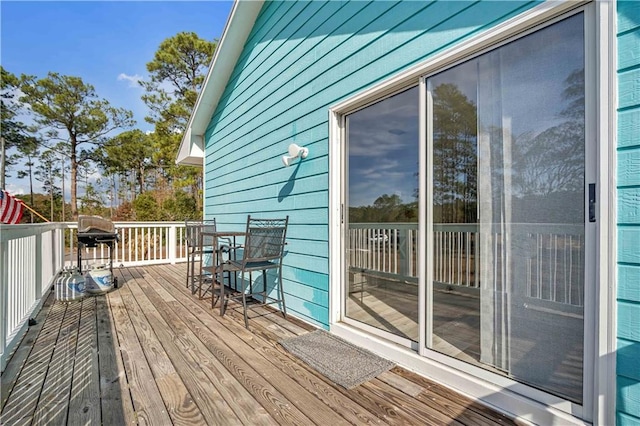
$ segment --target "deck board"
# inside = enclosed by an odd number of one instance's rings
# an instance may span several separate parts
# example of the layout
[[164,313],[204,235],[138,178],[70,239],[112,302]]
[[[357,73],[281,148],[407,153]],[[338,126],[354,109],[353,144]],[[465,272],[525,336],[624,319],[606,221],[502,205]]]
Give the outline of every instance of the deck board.
[[85,298],[82,302],[80,322],[77,345],[74,357],[75,358],[68,415],[68,424],[100,424],[101,418],[99,372],[96,313],[97,306],[95,298]]
[[67,307],[51,360],[43,387],[34,416],[33,422],[37,424],[56,425],[66,425],[67,419],[73,372],[74,368],[80,322],[82,303],[70,303]]
[[260,307],[250,312],[250,330],[245,329],[242,312],[237,303],[230,301],[226,316],[220,318],[218,309],[212,310],[209,296],[199,301],[184,285],[186,264],[125,268],[116,271],[121,287],[105,295],[86,298],[81,302],[62,303],[47,301],[38,317],[38,324],[28,331],[2,377],[5,404],[0,419],[1,424],[159,424],[231,424],[264,425],[287,424],[453,424],[497,425],[517,422],[434,382],[398,367],[351,390],[342,388],[303,363],[278,344],[279,339],[310,332],[313,326],[291,317],[286,318],[269,307]]
[[97,331],[99,358],[99,373],[101,412],[102,424],[107,425],[132,425],[137,423],[128,382],[126,376],[123,361],[121,356],[114,323],[111,319],[111,313],[107,297],[96,297]]
[[27,360],[29,355],[34,347],[33,345],[44,325],[47,317],[51,311],[51,307],[56,300],[51,292],[46,299],[41,310],[35,318],[36,324],[29,328],[23,339],[23,343],[16,350],[11,358],[12,362],[8,364],[5,370],[2,374],[2,380],[0,384],[0,412],[4,407],[7,399],[13,388],[23,367]]
[[145,348],[145,352],[155,380],[168,412],[174,424],[197,425],[206,424],[203,415],[176,369],[180,364],[174,363],[166,345],[161,344],[160,339],[167,336],[159,336],[154,331],[154,327],[150,326],[152,320],[143,313],[142,299],[132,297],[130,286],[124,286],[122,290],[122,297],[142,347]]
[[123,300],[121,291],[112,291],[108,296],[114,321],[116,325],[116,330],[121,347],[121,353],[132,398],[134,410],[139,423],[162,424],[170,424],[171,420],[167,412],[159,389],[155,381],[143,348],[139,341]]

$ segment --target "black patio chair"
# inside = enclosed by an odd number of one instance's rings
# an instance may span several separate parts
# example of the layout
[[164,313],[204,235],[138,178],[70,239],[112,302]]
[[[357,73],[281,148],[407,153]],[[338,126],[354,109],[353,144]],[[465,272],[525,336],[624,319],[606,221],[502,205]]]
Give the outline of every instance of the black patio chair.
[[213,238],[209,237],[203,237],[202,232],[216,232],[216,223],[215,219],[201,221],[185,221],[186,229],[186,236],[188,253],[187,262],[187,280],[186,284],[187,288],[191,287],[192,294],[198,293],[198,297],[202,299],[202,285],[203,281],[202,272],[202,268],[198,268],[199,273],[196,276],[195,269],[196,258],[197,256],[202,264],[203,256],[210,255],[214,256],[214,264],[217,264],[216,257],[218,255],[217,248],[214,244]]
[[[284,317],[286,318],[286,309],[282,279],[282,264],[289,216],[283,219],[259,219],[253,218],[249,215],[247,220],[245,244],[241,246],[242,256],[240,260],[227,260],[218,267],[217,273],[222,274],[226,272],[240,273],[241,293],[229,296],[230,299],[242,299],[245,327],[248,329],[247,298],[251,297],[261,302],[259,306],[279,303]],[[276,284],[278,297],[271,297],[267,290],[267,270],[277,269],[277,280]],[[255,271],[261,271],[263,280],[262,291],[254,291],[251,273]],[[221,315],[225,313],[224,285],[220,285]],[[245,275],[249,273],[249,279],[245,281]],[[229,250],[241,250],[236,247]]]

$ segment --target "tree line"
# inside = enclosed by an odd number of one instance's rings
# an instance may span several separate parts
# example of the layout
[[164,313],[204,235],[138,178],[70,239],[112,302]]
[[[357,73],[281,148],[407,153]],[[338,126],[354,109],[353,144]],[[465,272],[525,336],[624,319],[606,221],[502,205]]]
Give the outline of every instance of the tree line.
[[[1,76],[0,187],[5,188],[6,177],[27,179],[31,193],[21,198],[30,206],[52,221],[76,221],[79,214],[96,214],[116,220],[180,220],[200,217],[202,209],[202,168],[175,165],[178,148],[216,47],[216,42],[204,40],[191,32],[182,32],[163,41],[146,66],[150,78],[139,82],[144,90],[142,98],[149,111],[144,120],[153,125],[153,132],[144,132],[137,127],[131,111],[113,106],[107,99],[99,96],[94,87],[79,77],[50,72],[44,77],[17,75],[0,66]],[[22,222],[38,222],[42,220],[26,211]],[[70,192],[70,202],[64,202],[63,192]],[[83,195],[79,196],[79,186]]]

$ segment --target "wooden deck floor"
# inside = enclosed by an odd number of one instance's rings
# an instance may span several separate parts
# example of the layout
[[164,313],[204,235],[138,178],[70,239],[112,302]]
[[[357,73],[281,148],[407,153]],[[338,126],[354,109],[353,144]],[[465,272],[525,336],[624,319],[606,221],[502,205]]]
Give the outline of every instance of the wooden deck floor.
[[251,331],[244,328],[241,311],[231,303],[226,316],[220,318],[218,310],[210,310],[210,300],[196,300],[184,286],[186,267],[182,264],[121,269],[117,271],[121,288],[102,296],[85,298],[82,302],[56,303],[50,297],[2,375],[2,410],[0,423],[8,425],[168,424],[251,424],[339,425],[344,424],[455,424],[478,425],[515,424],[512,420],[427,379],[397,367],[351,390],[336,385],[288,353],[277,343],[279,339],[308,332],[312,327],[294,319],[284,320],[280,314],[266,309],[252,313],[250,321]]

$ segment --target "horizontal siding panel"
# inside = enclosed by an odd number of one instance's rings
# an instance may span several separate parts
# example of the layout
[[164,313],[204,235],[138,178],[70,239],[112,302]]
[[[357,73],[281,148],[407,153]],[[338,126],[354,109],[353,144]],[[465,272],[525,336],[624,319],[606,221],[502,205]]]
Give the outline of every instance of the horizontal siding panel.
[[[232,210],[234,204],[241,204],[249,200],[267,202],[277,201],[279,203],[283,203],[288,200],[291,202],[296,202],[296,198],[306,196],[310,194],[318,194],[322,199],[329,197],[319,193],[326,193],[326,174],[324,175],[319,175],[304,179],[302,183],[298,183],[296,180],[292,179],[290,184],[283,184],[271,185],[267,187],[262,187],[256,190],[246,190],[220,195],[214,195],[209,198],[210,203],[219,207],[228,206]],[[326,206],[326,200],[322,205],[305,206],[298,204],[299,208]],[[246,196],[246,198],[241,197]]]
[[293,281],[310,286],[323,291],[329,291],[329,278],[328,274],[319,273],[314,271],[308,270],[306,265],[302,265],[298,267],[283,267],[283,275],[287,271],[286,277]]
[[638,149],[620,151],[618,154],[618,177],[617,182],[618,186],[625,186],[640,185],[640,148]]
[[302,284],[297,282],[285,280],[283,278],[285,287],[285,292],[296,296],[297,298],[308,301],[321,306],[328,306],[329,300],[328,291],[319,289],[315,287]]
[[[618,411],[629,414],[634,416],[640,413],[640,382],[620,376],[618,378],[617,407]],[[636,425],[638,423],[630,423]]]
[[[265,86],[263,96],[252,97],[252,102],[232,110],[230,115],[225,117],[231,124],[218,134],[214,132],[214,137],[223,137],[228,133],[238,131],[242,134],[246,133],[242,126],[252,125],[252,117],[259,116],[262,122],[266,122],[310,98],[318,90],[338,84],[342,87],[338,95],[325,100],[309,102],[305,107],[325,105],[333,102],[345,93],[342,77],[356,72],[361,78],[351,89],[362,87],[363,83],[372,82],[382,77],[380,73],[381,68],[395,70],[415,61],[416,57],[407,55],[391,67],[377,68],[377,74],[374,78],[362,74],[364,66],[383,61],[384,54],[401,46],[403,53],[406,48],[405,43],[415,38],[414,32],[401,32],[396,36],[394,45],[368,45],[383,35],[378,31],[367,31],[366,26],[361,32],[341,43],[342,36],[332,36],[314,52],[314,66],[302,70],[292,69],[287,75],[291,75],[293,80],[287,81],[281,76]],[[447,2],[434,9],[428,9],[433,13],[422,17],[424,27],[441,24],[449,15],[470,6],[465,2]],[[374,13],[382,16],[392,3],[386,2],[379,2],[366,10],[367,14],[356,25],[367,22],[368,13]],[[426,46],[434,46],[426,41],[421,47],[420,56],[425,56]],[[305,113],[289,111],[288,116],[298,117]],[[402,9],[415,5],[422,5],[417,2],[409,2]],[[254,83],[258,87],[262,87],[259,81]],[[326,55],[321,48],[329,49]],[[251,114],[242,115],[250,109]],[[465,27],[464,31],[471,31]]]
[[[640,1],[618,1],[617,5],[618,9],[618,61],[618,88],[619,108],[629,108],[618,113],[618,147],[626,149],[618,152],[618,185],[622,187],[618,189],[618,224],[638,224],[640,220],[640,188],[623,188],[627,186],[640,185],[640,94],[640,18]],[[617,420],[619,425],[640,425],[640,370],[638,363],[640,356],[640,265],[618,265],[618,337],[617,366],[618,379]],[[640,263],[640,229],[627,226],[618,226],[618,258],[619,262]]]
[[292,253],[297,253],[303,255],[306,253],[313,253],[314,256],[320,256],[328,258],[328,241],[305,240],[289,239],[288,244],[286,250]]
[[321,192],[302,194],[295,197],[287,197],[280,201],[276,198],[256,200],[249,200],[242,202],[224,204],[218,203],[214,204],[220,209],[223,209],[225,213],[231,214],[236,213],[245,214],[250,214],[253,212],[262,212],[266,213],[273,209],[277,212],[312,209],[326,208],[328,201],[328,191]]
[[[248,88],[243,83],[259,65],[274,55],[274,49],[280,46],[280,42],[285,41],[287,37],[286,25],[291,24],[292,13],[299,13],[310,4],[303,2],[265,2],[263,10],[275,11],[271,15],[273,19],[257,20],[250,35],[238,62],[231,76],[221,99],[227,104],[229,95],[235,96]],[[299,3],[294,9],[294,3]]]
[[640,417],[632,416],[628,414],[624,413],[618,412],[616,416],[616,425],[619,426],[636,426],[640,425]]
[[[236,108],[239,103],[251,97],[243,96],[247,91],[254,92],[263,88],[256,88],[253,84],[258,78],[268,82],[279,75],[274,73],[274,69],[285,71],[289,67],[293,67],[303,54],[313,49],[313,45],[322,41],[321,37],[313,37],[314,33],[322,34],[333,29],[333,23],[326,23],[334,15],[339,12],[342,17],[345,12],[345,5],[351,4],[342,2],[312,2],[313,9],[309,8],[314,13],[311,17],[302,21],[303,25],[294,32],[285,43],[280,44],[281,50],[266,56],[262,61],[256,61],[238,72],[231,80],[233,91],[227,90],[223,99],[227,108],[232,109]],[[219,109],[219,115],[213,117],[217,120],[229,113]],[[366,3],[357,4],[358,8],[366,7]],[[265,46],[272,44],[266,39]]]
[[324,328],[328,328],[328,307],[322,306],[300,298],[293,294],[285,294],[285,300],[288,313],[295,310],[296,316],[300,316],[304,319],[313,323],[321,326]]
[[291,197],[306,193],[317,192],[328,189],[328,175],[326,173],[299,178],[292,176],[290,180],[285,182],[278,182],[268,185],[255,187],[255,185],[251,185],[251,181],[243,181],[244,185],[236,190],[233,189],[242,185],[226,185],[224,189],[232,192],[223,192],[222,187],[217,187],[213,195],[207,198],[213,204],[225,204],[241,202],[247,199],[267,199],[275,197],[279,199],[286,197]]
[[625,108],[639,106],[640,104],[640,69],[635,69],[630,71],[620,72],[618,76],[619,86],[619,108]]
[[623,376],[629,379],[640,380],[640,367],[638,363],[640,360],[640,342],[636,342],[624,340],[618,340],[616,362],[618,375]]
[[307,224],[301,225],[290,224],[287,231],[287,239],[297,239],[306,240],[310,239],[322,241],[328,241],[328,227],[326,224],[318,225],[311,225]]
[[623,111],[618,114],[618,147],[625,147],[640,146],[640,108],[624,111]]
[[626,32],[640,27],[640,19],[638,18],[640,15],[640,3],[636,0],[617,0],[618,24],[617,31],[620,33]]
[[205,184],[207,197],[221,196],[227,194],[240,191],[245,191],[257,188],[264,188],[275,185],[274,189],[278,191],[272,195],[279,197],[285,196],[288,189],[291,185],[297,187],[296,181],[299,179],[311,178],[328,173],[328,156],[310,158],[311,154],[305,159],[297,162],[288,168],[283,167],[280,158],[273,160],[280,162],[279,167],[268,171],[263,170],[266,167],[255,164],[238,171],[220,176],[215,176],[209,175]]
[[[326,128],[321,128],[323,120],[319,113],[311,120],[305,120],[302,124],[300,117],[295,123],[283,122],[271,123],[270,131],[263,134],[256,130],[235,140],[230,137],[213,141],[210,137],[207,149],[208,158],[205,166],[218,171],[237,170],[239,164],[249,158],[266,160],[272,158],[277,158],[287,152],[289,144],[293,142],[303,146],[314,144],[318,145],[329,136]],[[326,124],[326,113],[323,122]],[[302,128],[301,124],[308,125]]]
[[304,254],[289,252],[287,255],[287,264],[303,268],[322,274],[328,274],[328,257],[321,257],[313,256],[308,254]]
[[294,7],[298,8],[302,5],[295,6],[297,2],[272,2],[267,9],[273,9],[273,12],[266,11],[256,20],[251,33],[248,38],[234,70],[227,85],[229,87],[235,87],[237,78],[235,73],[242,69],[250,66],[253,62],[258,61],[263,56],[263,52],[269,45],[262,40],[271,40],[277,37],[278,33],[282,30],[282,22],[287,22],[287,18]]
[[219,221],[221,229],[243,231],[246,229],[246,221],[248,213],[255,217],[272,218],[283,217],[289,214],[289,222],[290,226],[297,225],[327,225],[328,221],[328,212],[327,208],[292,211],[273,209],[270,210],[266,207],[260,210],[231,214],[227,213],[222,210],[217,211],[212,209],[213,208],[207,205],[207,209],[206,218],[215,217]]
[[640,342],[640,304],[622,301],[619,301],[618,306],[618,337],[623,339],[635,341],[636,342]]
[[[283,155],[287,155],[289,145],[293,143],[309,149],[309,154],[303,162],[308,163],[319,157],[326,156],[328,152],[326,141],[328,135],[324,132],[316,132],[308,131],[306,135],[310,136],[314,133],[318,133],[318,137],[293,137],[289,135],[281,139],[275,139],[276,143],[254,150],[250,147],[242,147],[239,142],[233,142],[221,149],[221,151],[231,151],[230,155],[217,152],[210,157],[217,157],[205,166],[215,170],[215,177],[222,177],[228,174],[240,171],[246,173],[248,167],[262,166],[257,170],[250,170],[252,175],[263,174],[273,170],[296,170],[299,161],[294,162],[291,168],[285,169],[281,159]],[[237,151],[244,151],[244,157],[235,158]],[[263,137],[251,143],[258,144]],[[282,127],[276,131],[281,131]]]
[[[323,145],[318,143],[328,137],[328,131],[325,124],[317,123],[310,128],[301,128],[294,122],[293,124],[283,123],[267,135],[260,137],[256,132],[244,137],[240,140],[229,137],[217,140],[211,146],[211,158],[207,165],[216,168],[221,171],[225,171],[225,167],[233,169],[236,162],[240,161],[249,154],[256,155],[256,159],[269,159],[285,154],[290,143],[306,146],[310,144]],[[264,140],[264,136],[268,136],[268,141]],[[322,149],[321,146],[314,149]],[[237,145],[242,146],[240,150]]]
[[618,223],[623,224],[640,224],[640,188],[622,188],[618,190]]
[[[328,45],[330,49],[342,48],[341,44],[352,36],[345,28],[349,28],[353,31],[358,31],[369,22],[367,15],[372,13],[381,14],[394,4],[390,2],[376,2],[368,4],[364,2],[354,2],[348,4],[335,19],[331,19],[316,31],[316,38],[320,38],[323,43],[313,46],[307,46],[308,51],[302,52],[299,56],[286,61],[282,61],[270,70],[264,69],[265,75],[262,79],[262,74],[258,73],[258,77],[253,81],[248,80],[237,86],[239,90],[233,89],[233,99],[228,102],[229,106],[218,116],[214,116],[215,121],[221,121],[224,117],[229,124],[233,122],[233,114],[237,115],[238,105],[243,104],[249,99],[253,99],[252,104],[274,95],[276,90],[292,82],[283,79],[281,73],[285,72],[287,76],[297,76],[300,83],[293,86],[297,87],[307,82],[310,77],[307,73],[301,75],[300,71],[306,68],[305,63],[314,62],[320,62],[322,58],[321,46]],[[254,87],[255,97],[245,93],[240,93],[244,87]],[[241,71],[245,74],[253,74],[254,70],[248,67]],[[326,37],[331,34],[331,40],[327,42]],[[224,126],[218,128],[219,131],[223,130]],[[246,104],[245,109],[250,107]]]
[[630,67],[637,66],[640,62],[640,28],[625,34],[618,37],[618,65],[619,69],[624,69]]
[[640,264],[640,227],[626,227],[619,227],[618,230],[619,235],[618,240],[618,262]]
[[631,301],[640,303],[640,265],[633,266],[631,265],[618,265],[618,299],[622,299],[627,301]]

